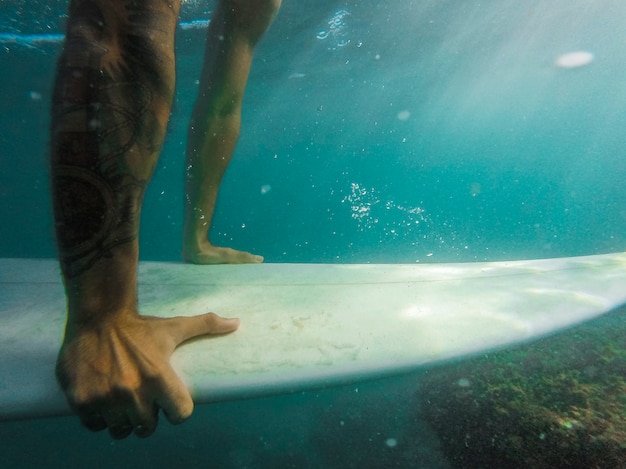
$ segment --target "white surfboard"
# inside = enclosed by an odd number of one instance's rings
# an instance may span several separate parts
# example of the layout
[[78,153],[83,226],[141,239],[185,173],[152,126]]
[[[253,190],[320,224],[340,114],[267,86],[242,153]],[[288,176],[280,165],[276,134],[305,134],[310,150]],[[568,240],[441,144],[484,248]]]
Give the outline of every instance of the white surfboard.
[[[626,253],[570,258],[484,263],[409,265],[283,264],[199,266],[184,264],[143,262],[140,266],[140,306],[143,313],[162,316],[191,315],[211,311],[243,320],[239,331],[216,339],[200,340],[181,346],[173,356],[173,365],[190,387],[196,402],[241,398],[374,377],[473,354],[535,338],[607,312],[626,302]],[[53,260],[0,259],[0,420],[62,414],[70,412],[54,379],[53,368],[63,332],[65,300],[57,263]]]

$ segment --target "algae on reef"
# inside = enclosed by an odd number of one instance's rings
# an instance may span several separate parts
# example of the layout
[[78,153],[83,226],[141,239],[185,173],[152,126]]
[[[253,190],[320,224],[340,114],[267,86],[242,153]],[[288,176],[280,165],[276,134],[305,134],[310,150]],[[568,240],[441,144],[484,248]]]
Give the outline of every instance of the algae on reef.
[[467,468],[491,468],[496,467],[519,468],[626,468],[626,306],[608,315],[554,336],[510,350],[497,352],[428,372],[420,383],[421,406],[420,413],[439,435],[443,449],[453,466]]

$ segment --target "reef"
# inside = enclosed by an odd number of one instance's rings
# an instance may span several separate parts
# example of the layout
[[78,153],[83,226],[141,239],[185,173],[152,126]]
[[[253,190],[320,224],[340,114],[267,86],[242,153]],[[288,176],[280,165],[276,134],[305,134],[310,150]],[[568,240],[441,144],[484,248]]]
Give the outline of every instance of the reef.
[[473,468],[626,468],[626,308],[622,308],[603,317],[553,336],[509,350],[503,350],[428,371],[419,382],[420,405],[419,417],[426,420],[440,438],[442,448],[452,467]]

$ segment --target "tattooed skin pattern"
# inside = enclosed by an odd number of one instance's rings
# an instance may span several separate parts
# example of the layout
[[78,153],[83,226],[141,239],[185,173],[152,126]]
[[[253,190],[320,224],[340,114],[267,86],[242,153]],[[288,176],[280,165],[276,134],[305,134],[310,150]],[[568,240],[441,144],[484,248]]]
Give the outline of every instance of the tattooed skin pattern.
[[[159,66],[163,58],[157,56],[144,36],[132,33],[141,30],[141,24],[152,12],[128,12],[128,4],[116,12],[124,21],[114,18],[127,33],[107,37],[102,25],[107,21],[96,2],[75,0],[71,7],[82,10],[73,24],[69,24],[64,52],[59,61],[57,73],[58,77],[54,92],[51,137],[51,173],[58,249],[63,272],[69,278],[83,273],[104,257],[111,257],[113,247],[137,240],[140,207],[144,191],[155,164],[164,134],[164,123],[154,116],[155,93],[159,94],[158,104],[171,102],[170,92],[160,84]],[[124,43],[107,47],[107,41]],[[133,17],[140,18],[139,25],[133,23]]]

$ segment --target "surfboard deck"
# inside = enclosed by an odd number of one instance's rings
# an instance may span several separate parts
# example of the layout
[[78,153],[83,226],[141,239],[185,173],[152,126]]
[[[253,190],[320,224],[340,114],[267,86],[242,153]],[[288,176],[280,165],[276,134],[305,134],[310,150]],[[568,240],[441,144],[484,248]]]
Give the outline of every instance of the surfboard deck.
[[[192,315],[212,311],[227,317],[241,317],[241,329],[230,335],[188,343],[180,347],[171,359],[175,368],[189,386],[197,403],[255,396],[380,376],[481,352],[533,339],[611,311],[626,301],[626,253],[582,257],[482,263],[400,265],[396,264],[276,264],[201,266],[171,263],[141,262],[139,269],[139,306],[142,313],[160,316]],[[64,327],[65,300],[57,261],[36,259],[0,259],[0,420],[66,414],[70,411],[55,381],[53,370]]]

